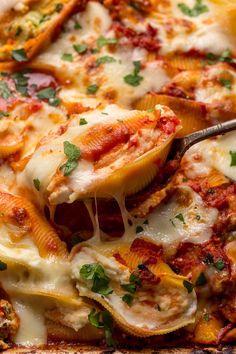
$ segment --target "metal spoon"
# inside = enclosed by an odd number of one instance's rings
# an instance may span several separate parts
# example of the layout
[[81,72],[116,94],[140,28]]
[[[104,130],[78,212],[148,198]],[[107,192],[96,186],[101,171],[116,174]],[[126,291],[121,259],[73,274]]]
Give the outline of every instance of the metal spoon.
[[210,137],[212,137],[229,132],[235,130],[236,130],[236,119],[221,123],[210,127],[193,133],[188,135],[183,138],[175,139],[172,145],[168,157],[168,159],[176,159],[180,160],[188,149],[195,144]]

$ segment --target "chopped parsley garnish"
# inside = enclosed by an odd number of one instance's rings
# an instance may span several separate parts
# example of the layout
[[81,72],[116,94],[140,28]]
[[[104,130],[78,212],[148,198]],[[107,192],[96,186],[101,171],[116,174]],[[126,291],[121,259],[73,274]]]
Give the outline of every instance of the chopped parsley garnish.
[[63,4],[62,3],[59,3],[55,4],[55,11],[59,13],[59,11],[60,13],[63,8]]
[[0,97],[6,100],[12,96],[11,92],[6,82],[4,81],[0,81]]
[[129,306],[131,306],[134,299],[134,297],[130,294],[126,294],[122,297],[122,301],[124,302]]
[[96,60],[96,65],[98,66],[102,64],[115,62],[116,60],[111,56],[107,56],[109,55],[101,57]]
[[0,111],[0,119],[4,118],[2,117],[6,117],[10,116],[9,112],[4,111]]
[[40,184],[41,184],[39,179],[37,178],[38,179],[33,179],[33,182],[34,186],[38,192],[40,189]]
[[235,59],[232,58],[232,55],[230,51],[228,50],[224,50],[226,51],[223,51],[219,58],[219,61],[223,62],[234,63],[235,63]]
[[184,3],[178,3],[178,6],[182,13],[190,17],[196,17],[200,15],[209,11],[209,9],[206,5],[202,3],[204,1],[200,0],[196,0],[194,5],[193,8],[191,8],[187,5]]
[[57,96],[56,98],[56,90],[54,88],[50,87],[46,88],[45,88],[37,92],[37,97],[42,100],[48,100],[48,103],[52,106],[58,106],[60,104],[60,100]]
[[149,223],[148,219],[146,219],[143,223],[143,224],[148,225]]
[[39,22],[39,24],[41,24],[47,21],[51,18],[51,16],[47,14],[43,14]]
[[214,264],[214,265],[217,269],[221,271],[222,270],[224,269],[225,265],[224,261],[222,259],[218,259]]
[[103,323],[99,320],[100,318],[101,312],[96,312],[96,310],[94,309],[92,309],[88,316],[88,321],[89,319],[90,324],[97,328],[103,328]]
[[64,53],[61,58],[63,61],[73,62],[73,55],[70,53]]
[[191,293],[192,292],[194,288],[194,284],[193,284],[190,282],[186,280],[183,281],[183,286],[187,289],[188,293]]
[[60,171],[63,170],[64,177],[65,176],[69,176],[74,169],[78,166],[78,161],[80,157],[81,153],[79,148],[76,145],[72,144],[68,141],[64,141],[64,153],[67,157],[68,158],[67,162],[60,167]]
[[87,280],[93,280],[93,284],[91,289],[93,292],[98,293],[105,296],[111,294],[113,291],[109,286],[110,279],[109,278],[105,273],[104,269],[101,265],[97,263],[92,263],[94,264],[86,264],[81,267],[80,271],[80,275],[82,279]]
[[0,271],[3,271],[7,269],[7,264],[1,261],[0,262]]
[[18,37],[22,32],[23,31],[21,26],[18,26],[15,33],[15,36]]
[[118,39],[116,38],[105,38],[104,36],[100,36],[97,40],[97,45],[100,50],[103,46],[112,44],[116,44],[118,43]]
[[24,96],[28,96],[28,77],[23,74],[25,73],[21,72],[16,73],[12,74],[12,78],[14,79],[16,88],[18,92],[19,92]]
[[12,51],[12,58],[17,61],[20,62],[26,62],[28,59],[24,48],[20,48],[22,49],[16,49]]
[[134,75],[138,75],[138,74],[141,70],[141,62],[139,61],[135,61],[133,62],[134,68]]
[[209,321],[210,317],[208,313],[205,313],[203,316],[203,320],[205,321]]
[[137,290],[138,285],[140,285],[142,280],[139,273],[140,273],[140,269],[141,271],[143,270],[138,268],[140,267],[138,266],[136,271],[132,272],[130,275],[129,281],[130,283],[125,284],[121,284],[121,287],[125,290],[132,294],[134,294]]
[[81,54],[85,53],[87,51],[88,47],[86,44],[82,43],[81,44],[77,44],[73,45],[74,50],[78,53]]
[[74,246],[79,243],[83,242],[84,240],[84,239],[80,237],[78,233],[76,233],[72,235],[71,238],[71,245]]
[[158,304],[154,307],[160,312],[161,310],[161,308],[159,304]]
[[231,157],[231,161],[230,166],[236,166],[236,151],[231,151],[229,152]]
[[[139,285],[141,284],[141,280],[140,275],[135,273],[135,272],[136,271],[132,272],[129,279],[130,283],[135,283],[133,284]],[[139,265],[138,268],[139,270]]]
[[138,225],[136,228],[136,234],[140,233],[144,231],[143,227]]
[[84,125],[88,124],[88,123],[85,118],[80,118],[79,125]]
[[184,224],[185,224],[185,221],[182,213],[180,213],[176,215],[175,218],[179,220]]
[[133,284],[130,283],[126,284],[121,284],[121,287],[125,290],[132,294],[134,294],[136,292],[137,288],[136,284]]
[[124,82],[128,84],[135,87],[139,86],[143,78],[142,76],[138,75],[141,69],[141,62],[139,61],[135,61],[133,62],[134,68],[134,70],[132,74],[129,74],[124,77]]
[[97,328],[103,328],[107,345],[111,347],[115,347],[115,343],[112,336],[113,328],[113,321],[112,317],[108,311],[102,311],[98,312],[94,309],[92,309],[92,310],[88,316],[88,321],[89,319],[90,324]]
[[232,90],[232,84],[231,80],[223,78],[220,78],[219,81],[220,84],[230,90]]
[[224,50],[220,56],[218,56],[213,53],[207,53],[206,58],[208,59],[207,63],[210,65],[215,64],[215,63],[220,61],[221,62],[234,63],[234,64],[236,63],[236,59],[233,58],[231,52],[229,50]]
[[95,94],[98,90],[99,88],[96,84],[92,84],[88,86],[87,89],[87,94]]
[[82,27],[80,23],[79,22],[75,22],[74,29],[82,29]]
[[201,219],[201,216],[198,214],[197,213],[196,218],[198,221]]
[[91,51],[92,54],[95,54],[99,52],[100,51],[96,48],[92,48]]
[[195,286],[202,286],[206,284],[207,282],[207,280],[203,272],[201,272],[197,279],[195,283]]
[[207,253],[207,254],[203,260],[204,263],[208,265],[215,263],[214,262],[214,258],[211,253]]

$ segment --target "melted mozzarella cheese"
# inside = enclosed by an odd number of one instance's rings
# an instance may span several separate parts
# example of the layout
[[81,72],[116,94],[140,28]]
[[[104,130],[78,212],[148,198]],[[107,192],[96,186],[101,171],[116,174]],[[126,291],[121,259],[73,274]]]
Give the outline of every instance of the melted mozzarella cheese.
[[[151,61],[147,61],[147,54],[146,50],[137,48],[125,48],[121,45],[117,45],[117,49],[110,51],[108,46],[104,46],[95,54],[88,53],[78,56],[73,48],[73,44],[84,43],[93,48],[97,47],[97,40],[100,36],[104,36],[108,38],[115,38],[114,32],[110,28],[112,21],[106,8],[97,2],[89,2],[85,11],[80,15],[75,16],[74,21],[70,20],[66,28],[68,32],[62,33],[57,42],[51,46],[34,61],[33,66],[53,65],[53,68],[60,71],[60,75],[64,73],[72,80],[71,85],[77,89],[80,93],[86,93],[88,85],[95,84],[98,86],[97,97],[107,100],[110,102],[118,103],[125,107],[129,107],[134,101],[143,96],[146,92],[153,91],[159,91],[162,86],[168,82],[169,78],[164,67],[163,62],[155,60]],[[133,61],[140,61],[144,66],[139,74],[142,78],[139,85],[135,87],[126,83],[124,77],[133,73],[134,69]],[[96,60],[105,56],[113,57],[113,62],[106,63],[96,66]],[[63,61],[63,53],[71,53],[73,56],[73,63]],[[74,27],[76,20],[82,25],[82,30],[75,30]]]
[[[60,136],[52,140],[47,144],[43,145],[37,149],[22,174],[18,175],[18,185],[27,187],[32,186],[32,190],[38,198],[40,198],[39,193],[36,193],[33,183],[33,179],[38,178],[41,183],[40,192],[46,193],[52,177],[60,164],[62,163],[65,156],[63,150],[63,141],[72,141],[81,134],[88,128],[99,123],[110,123],[117,122],[118,119],[123,119],[124,113],[128,112],[114,105],[110,105],[105,108],[101,107],[95,110],[89,111],[80,115],[75,116],[71,122],[66,132]],[[74,186],[79,184],[79,188],[82,190],[86,188],[90,184],[93,177],[93,165],[86,161],[80,161],[80,167],[77,174],[71,177],[71,181]],[[71,190],[65,187],[64,194],[62,189],[59,203],[68,198],[71,193]],[[86,125],[79,125],[80,118],[86,119],[87,123]],[[76,195],[72,197],[76,199]],[[43,169],[42,166],[42,161],[43,163]]]
[[[196,86],[195,93],[195,100],[206,103],[211,103],[215,101],[223,100],[236,95],[236,74],[234,70],[228,65],[224,63],[220,63],[216,65],[210,66],[205,70],[201,73],[201,77]],[[220,82],[224,75],[228,75],[224,78],[228,79],[231,84],[230,89],[228,88]]]
[[[169,327],[177,326],[181,327],[181,319],[183,322],[182,327],[186,322],[190,323],[194,321],[193,316],[196,310],[195,294],[191,294],[191,300],[186,294],[185,288],[177,287],[170,283],[164,281],[151,287],[146,286],[138,291],[130,308],[122,299],[123,292],[120,288],[121,284],[127,284],[129,281],[130,271],[124,266],[117,261],[110,255],[105,256],[100,253],[103,251],[102,247],[95,250],[85,246],[72,260],[72,276],[76,281],[76,285],[81,295],[84,296],[93,297],[90,295],[92,284],[92,280],[86,281],[80,277],[80,271],[83,265],[97,263],[103,266],[107,275],[110,280],[110,287],[115,290],[111,294],[104,296],[97,294],[93,294],[96,299],[102,298],[106,302],[130,325],[135,327],[152,331],[157,329],[161,330],[167,327],[167,323],[170,321]],[[153,303],[159,304],[163,311],[156,312],[153,307]],[[117,246],[116,241],[114,244]]]
[[186,196],[186,200],[183,202],[177,193],[166,203],[159,206],[152,212],[148,218],[148,224],[142,224],[143,230],[139,235],[142,235],[154,241],[163,245],[167,253],[174,253],[178,244],[182,242],[201,243],[208,241],[212,235],[212,228],[217,219],[218,213],[217,209],[213,208],[205,207],[201,197],[190,188],[188,187],[182,187],[176,192]]
[[190,169],[186,168],[187,175],[190,173],[189,177],[195,178],[195,177],[207,175],[210,171],[213,168],[219,171],[224,175],[229,178],[235,181],[236,179],[236,166],[231,166],[232,160],[230,150],[232,153],[236,152],[236,132],[234,131],[213,139],[209,139],[204,141],[197,144],[188,151],[185,158],[187,160],[189,168]]
[[[139,115],[145,119],[147,114],[145,111],[128,111],[115,105],[104,106],[99,107],[95,110],[89,111],[80,115],[74,115],[73,119],[69,122],[68,127],[64,133],[59,136],[49,135],[43,139],[23,171],[18,177],[18,186],[30,189],[33,191],[41,204],[49,202],[52,206],[63,203],[71,203],[77,199],[86,198],[93,195],[98,191],[101,184],[115,172],[127,165],[129,162],[137,160],[152,150],[164,146],[170,141],[168,137],[157,128],[153,129],[141,129],[133,135],[138,143],[136,148],[132,149],[129,148],[129,142],[124,143],[122,153],[114,158],[111,162],[106,162],[95,169],[95,163],[88,160],[82,156],[73,172],[59,184],[57,184],[57,172],[60,167],[65,161],[65,156],[63,148],[63,142],[68,141],[79,146],[79,141],[80,135],[93,126],[98,126],[99,123],[110,124],[129,119]],[[165,108],[167,107],[155,106],[165,118],[173,113]],[[35,188],[33,184],[34,179],[40,179],[40,194]],[[80,125],[80,118],[86,119],[87,124]],[[93,144],[97,144],[95,139]]]
[[25,346],[32,346],[46,344],[47,342],[47,332],[45,324],[44,315],[44,311],[45,309],[41,299],[35,298],[28,299],[25,297],[22,299],[18,297],[14,299],[12,296],[11,300],[13,304],[14,309],[20,319],[20,325],[19,329],[13,339],[14,343]]
[[20,11],[25,8],[24,7],[26,2],[29,2],[29,0],[1,0],[0,3],[0,17],[4,16],[6,12],[7,12],[12,9],[14,9],[18,11]]

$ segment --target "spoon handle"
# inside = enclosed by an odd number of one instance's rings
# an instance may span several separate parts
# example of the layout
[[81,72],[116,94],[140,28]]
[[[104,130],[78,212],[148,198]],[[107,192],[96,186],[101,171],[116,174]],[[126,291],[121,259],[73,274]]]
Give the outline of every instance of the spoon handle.
[[182,157],[187,150],[193,145],[197,143],[210,137],[217,136],[217,135],[226,133],[236,129],[236,119],[221,123],[193,133],[188,135],[185,137],[180,139],[176,139],[174,143],[173,149],[173,153],[175,154],[177,153]]

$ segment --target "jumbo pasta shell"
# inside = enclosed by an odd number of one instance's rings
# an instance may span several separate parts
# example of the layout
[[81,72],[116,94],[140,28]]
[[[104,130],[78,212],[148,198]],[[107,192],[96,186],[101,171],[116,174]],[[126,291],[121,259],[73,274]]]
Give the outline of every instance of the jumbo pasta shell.
[[177,137],[180,138],[192,133],[208,127],[211,125],[211,122],[206,119],[206,111],[202,105],[198,102],[181,98],[166,95],[158,94],[148,94],[136,103],[136,109],[152,109],[157,104],[162,104],[170,107],[181,120],[182,128],[177,134]]
[[60,240],[58,235],[42,215],[40,215],[34,206],[29,201],[22,197],[3,192],[0,192],[1,215],[0,216],[0,225],[8,225],[15,228],[14,232],[12,232],[12,236],[18,233],[19,235],[28,236],[38,248],[39,255],[44,258],[59,258],[63,259],[67,258],[67,250],[65,244]]
[[[80,116],[76,116],[65,126],[57,128],[60,134],[52,134],[43,139],[22,172],[21,177],[26,189],[33,185],[32,181],[36,178],[40,178],[41,182],[40,192],[36,194],[38,198],[47,198],[49,206],[64,203],[71,203],[75,200],[98,197],[113,198],[117,194],[129,195],[143,189],[156,175],[164,163],[173,140],[180,127],[179,119],[175,115],[168,107],[158,105],[151,111],[129,111],[114,105],[103,107],[102,112],[84,112],[83,117],[88,123],[80,127],[79,122]],[[73,148],[79,150],[80,154],[78,161],[70,161],[64,152],[63,147],[64,143],[73,144]],[[43,171],[38,165],[38,159],[42,161],[41,156],[48,165],[47,171]],[[67,173],[64,168],[69,163],[75,166]],[[97,117],[100,113],[100,124]],[[46,161],[51,161],[51,164]]]
[[[186,278],[174,274],[167,265],[157,259],[156,265],[149,269],[149,264],[145,266],[146,271],[151,277],[152,284],[145,283],[144,278],[142,278],[140,287],[135,291],[132,292],[133,299],[131,304],[127,304],[122,297],[130,291],[123,286],[131,281],[130,276],[134,269],[129,268],[129,259],[132,266],[138,261],[141,265],[144,257],[137,255],[133,255],[131,250],[127,254],[127,245],[125,245],[126,261],[121,263],[113,255],[116,249],[115,244],[110,244],[110,256],[103,254],[103,247],[95,247],[88,245],[81,246],[80,251],[76,254],[72,260],[72,273],[77,285],[80,295],[90,298],[98,302],[111,313],[118,325],[127,332],[133,335],[141,337],[146,337],[168,333],[195,321],[194,315],[196,310],[196,296],[193,290],[190,294],[184,286],[184,281]],[[84,279],[80,271],[85,264],[98,264],[103,267],[106,275],[110,280],[109,286],[113,292],[104,296],[92,290],[92,281]],[[118,245],[117,249],[122,260],[122,247]],[[108,245],[104,248],[108,249]]]

